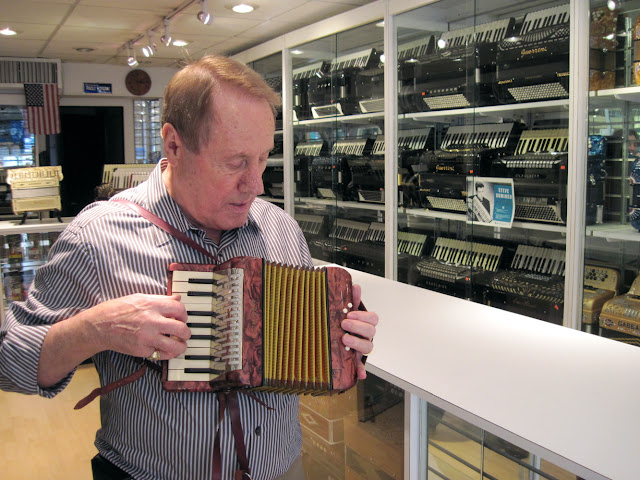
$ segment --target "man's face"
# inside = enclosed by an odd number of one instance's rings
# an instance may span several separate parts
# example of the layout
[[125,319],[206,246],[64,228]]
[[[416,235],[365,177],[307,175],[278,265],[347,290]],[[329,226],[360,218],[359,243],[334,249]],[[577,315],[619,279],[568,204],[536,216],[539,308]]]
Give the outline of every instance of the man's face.
[[481,199],[484,198],[484,191],[485,187],[484,186],[476,188],[476,192],[477,196]]
[[275,120],[271,109],[267,102],[250,98],[234,87],[223,86],[214,100],[215,119],[212,123],[208,140],[201,148],[199,153],[195,154],[186,150],[176,169],[174,187],[171,193],[188,215],[200,226],[206,229],[222,231],[240,227],[245,224],[250,207],[255,197],[263,193],[262,175],[266,167],[267,158],[274,145]]

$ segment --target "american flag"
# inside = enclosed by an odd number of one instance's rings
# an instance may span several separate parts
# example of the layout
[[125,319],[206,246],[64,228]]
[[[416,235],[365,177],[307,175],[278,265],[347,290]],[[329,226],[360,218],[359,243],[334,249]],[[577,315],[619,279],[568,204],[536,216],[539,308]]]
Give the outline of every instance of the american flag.
[[57,84],[24,84],[27,110],[27,128],[30,133],[35,134],[53,134],[60,133],[59,98]]

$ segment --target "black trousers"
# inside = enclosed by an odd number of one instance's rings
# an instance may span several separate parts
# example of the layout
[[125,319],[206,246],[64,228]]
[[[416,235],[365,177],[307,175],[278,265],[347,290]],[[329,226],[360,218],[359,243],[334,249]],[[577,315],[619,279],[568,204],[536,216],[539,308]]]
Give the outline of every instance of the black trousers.
[[134,480],[131,476],[107,460],[98,453],[91,461],[93,476],[93,480]]

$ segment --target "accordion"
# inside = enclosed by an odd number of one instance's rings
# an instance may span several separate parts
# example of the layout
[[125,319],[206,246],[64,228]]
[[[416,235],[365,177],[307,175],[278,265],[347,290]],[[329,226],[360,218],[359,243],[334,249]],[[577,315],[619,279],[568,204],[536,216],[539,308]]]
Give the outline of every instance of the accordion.
[[340,325],[347,312],[353,309],[351,275],[341,267],[300,268],[276,264],[254,257],[237,257],[218,265],[186,264],[174,263],[169,266],[169,294],[180,294],[188,314],[188,325],[193,333],[182,356],[163,362],[162,382],[166,391],[216,391],[246,389],[295,394],[317,394],[343,392],[356,384],[356,352],[346,348],[342,342],[343,330]]

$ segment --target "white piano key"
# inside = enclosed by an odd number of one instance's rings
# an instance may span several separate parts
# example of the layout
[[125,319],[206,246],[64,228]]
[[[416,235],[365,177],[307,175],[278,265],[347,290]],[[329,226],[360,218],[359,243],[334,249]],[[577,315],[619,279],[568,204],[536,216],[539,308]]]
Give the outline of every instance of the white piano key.
[[169,381],[209,381],[219,376],[207,373],[186,373],[181,370],[168,370],[167,377]]
[[191,334],[194,335],[215,335],[212,328],[191,328]]
[[200,340],[191,338],[186,342],[188,346],[188,347],[195,348],[210,348],[212,343],[211,340]]
[[201,283],[191,283],[179,281],[174,281],[172,285],[172,292],[177,293],[185,293],[190,291],[203,292],[219,292],[225,288],[224,282],[218,285],[213,284]]
[[206,323],[214,325],[213,324],[217,321],[216,317],[207,315],[188,315],[187,320],[188,323]]
[[170,360],[168,366],[169,370],[183,370],[186,368],[212,368],[212,360],[188,360],[181,358],[175,358]]
[[186,356],[195,355],[203,355],[208,356],[215,355],[223,350],[221,347],[216,347],[218,348],[212,350],[209,345],[202,347],[196,347],[188,345],[185,351],[180,355],[174,358],[184,359]]
[[186,282],[190,279],[203,279],[207,280],[209,279],[213,280],[218,281],[225,279],[228,275],[215,272],[207,272],[187,270],[178,270],[173,272],[173,276],[172,274],[173,281]]

